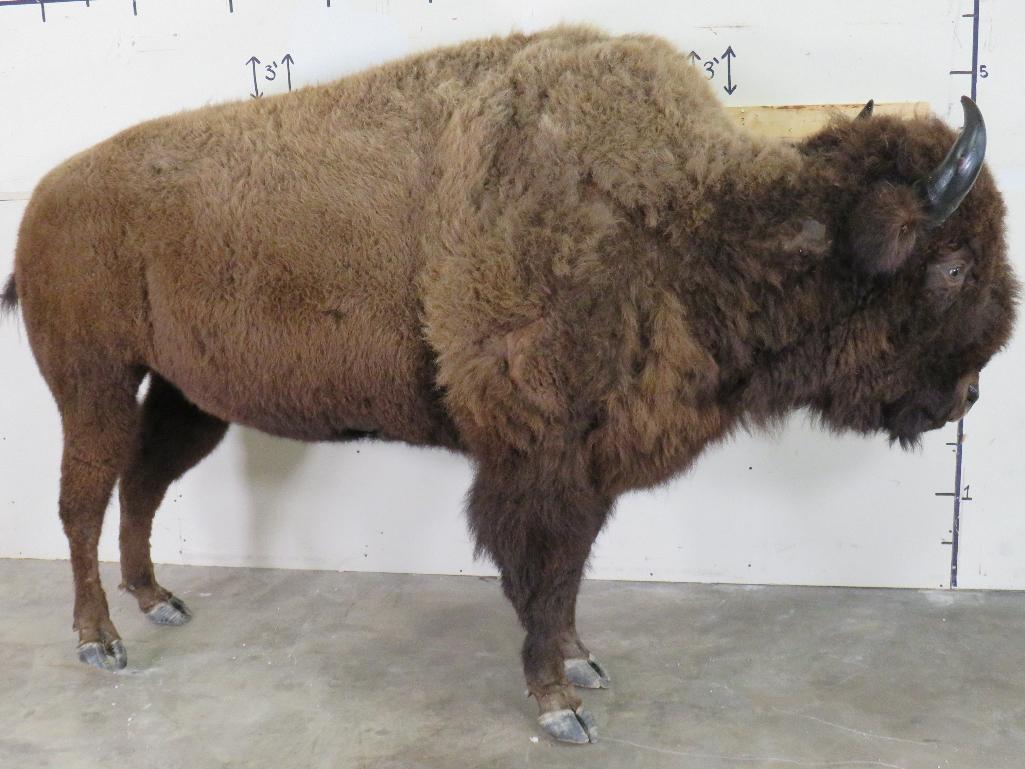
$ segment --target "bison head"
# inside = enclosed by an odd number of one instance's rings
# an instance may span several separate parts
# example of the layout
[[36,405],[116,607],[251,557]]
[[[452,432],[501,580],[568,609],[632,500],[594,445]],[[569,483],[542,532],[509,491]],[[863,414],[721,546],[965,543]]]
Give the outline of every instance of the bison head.
[[959,137],[937,119],[901,120],[871,116],[871,102],[856,120],[829,127],[803,144],[803,150],[819,158],[828,187],[825,208],[833,243],[827,266],[827,295],[832,318],[824,356],[827,362],[812,402],[830,425],[867,432],[882,429],[903,446],[914,445],[923,432],[960,419],[980,396],[979,371],[1010,337],[1018,288],[1006,255],[1003,201],[983,163],[986,141],[985,125],[976,105],[966,97],[962,99],[966,122]]

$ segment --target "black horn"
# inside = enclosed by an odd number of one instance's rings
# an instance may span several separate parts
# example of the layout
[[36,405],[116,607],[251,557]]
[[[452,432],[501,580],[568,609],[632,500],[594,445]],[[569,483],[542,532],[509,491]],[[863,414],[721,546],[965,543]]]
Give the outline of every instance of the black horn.
[[986,146],[986,132],[984,120],[976,104],[968,96],[962,96],[961,101],[964,112],[964,126],[960,135],[944,159],[924,181],[924,194],[928,216],[927,225],[931,227],[939,226],[953,213],[973,186],[982,167]]

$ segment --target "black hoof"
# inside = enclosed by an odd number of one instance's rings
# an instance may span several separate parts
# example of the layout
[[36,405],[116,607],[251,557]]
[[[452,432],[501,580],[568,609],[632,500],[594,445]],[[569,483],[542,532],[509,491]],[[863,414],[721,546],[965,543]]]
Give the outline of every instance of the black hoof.
[[111,671],[123,669],[127,666],[127,655],[125,647],[119,638],[105,645],[97,641],[83,643],[78,646],[78,656],[80,661],[88,665],[101,669]]
[[597,729],[593,717],[585,710],[579,708],[575,710],[565,709],[542,713],[538,719],[539,724],[544,731],[556,740],[576,744],[583,744],[594,743],[598,741]]
[[567,681],[577,687],[592,689],[601,689],[608,688],[611,682],[606,672],[592,654],[586,659],[582,658],[566,659],[563,664]]
[[168,600],[158,603],[146,612],[146,616],[154,623],[160,625],[184,625],[191,619],[191,615],[183,601],[172,595]]

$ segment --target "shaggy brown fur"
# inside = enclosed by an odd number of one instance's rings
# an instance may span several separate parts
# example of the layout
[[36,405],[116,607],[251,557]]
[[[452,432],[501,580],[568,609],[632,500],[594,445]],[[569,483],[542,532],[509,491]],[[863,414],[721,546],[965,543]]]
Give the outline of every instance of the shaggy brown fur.
[[[523,655],[529,689],[547,715],[580,706],[570,682],[605,684],[575,632],[575,596],[592,543],[622,491],[657,484],[684,470],[709,442],[744,424],[761,425],[808,406],[831,428],[886,432],[904,444],[965,411],[969,383],[1010,334],[1016,287],[1004,252],[1002,200],[985,170],[959,210],[937,229],[926,229],[918,184],[945,155],[956,134],[936,119],[839,121],[797,146],[756,138],[733,126],[685,57],[659,39],[568,27],[444,48],[281,97],[214,106],[138,125],[65,162],[41,181],[24,216],[17,249],[17,286],[32,348],[61,411],[65,440],[59,511],[69,538],[76,587],[75,620],[86,661],[113,668],[125,662],[97,574],[96,546],[107,498],[120,477],[124,585],[157,620],[183,622],[187,611],[154,578],[148,542],[152,517],[168,485],[214,448],[231,421],[305,441],[368,435],[463,450],[477,465],[468,514],[480,550],[493,558],[527,635]],[[147,373],[152,383],[141,408],[135,393]]]

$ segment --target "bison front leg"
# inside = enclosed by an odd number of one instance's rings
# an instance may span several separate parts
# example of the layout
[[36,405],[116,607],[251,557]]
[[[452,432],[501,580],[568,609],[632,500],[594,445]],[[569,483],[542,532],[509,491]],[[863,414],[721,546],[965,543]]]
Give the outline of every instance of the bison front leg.
[[583,708],[572,683],[598,688],[607,678],[576,637],[574,616],[576,597],[591,546],[606,518],[610,503],[572,472],[560,473],[549,459],[517,459],[480,468],[470,498],[470,520],[480,549],[489,553],[500,569],[503,588],[527,633],[521,653],[528,689],[538,704],[540,726],[558,740],[576,743],[596,742],[595,722]]
[[567,613],[567,624],[568,630],[565,636],[563,644],[564,666],[567,679],[570,683],[578,687],[592,689],[606,689],[611,685],[611,680],[604,668],[579,638],[576,628],[576,592]]

